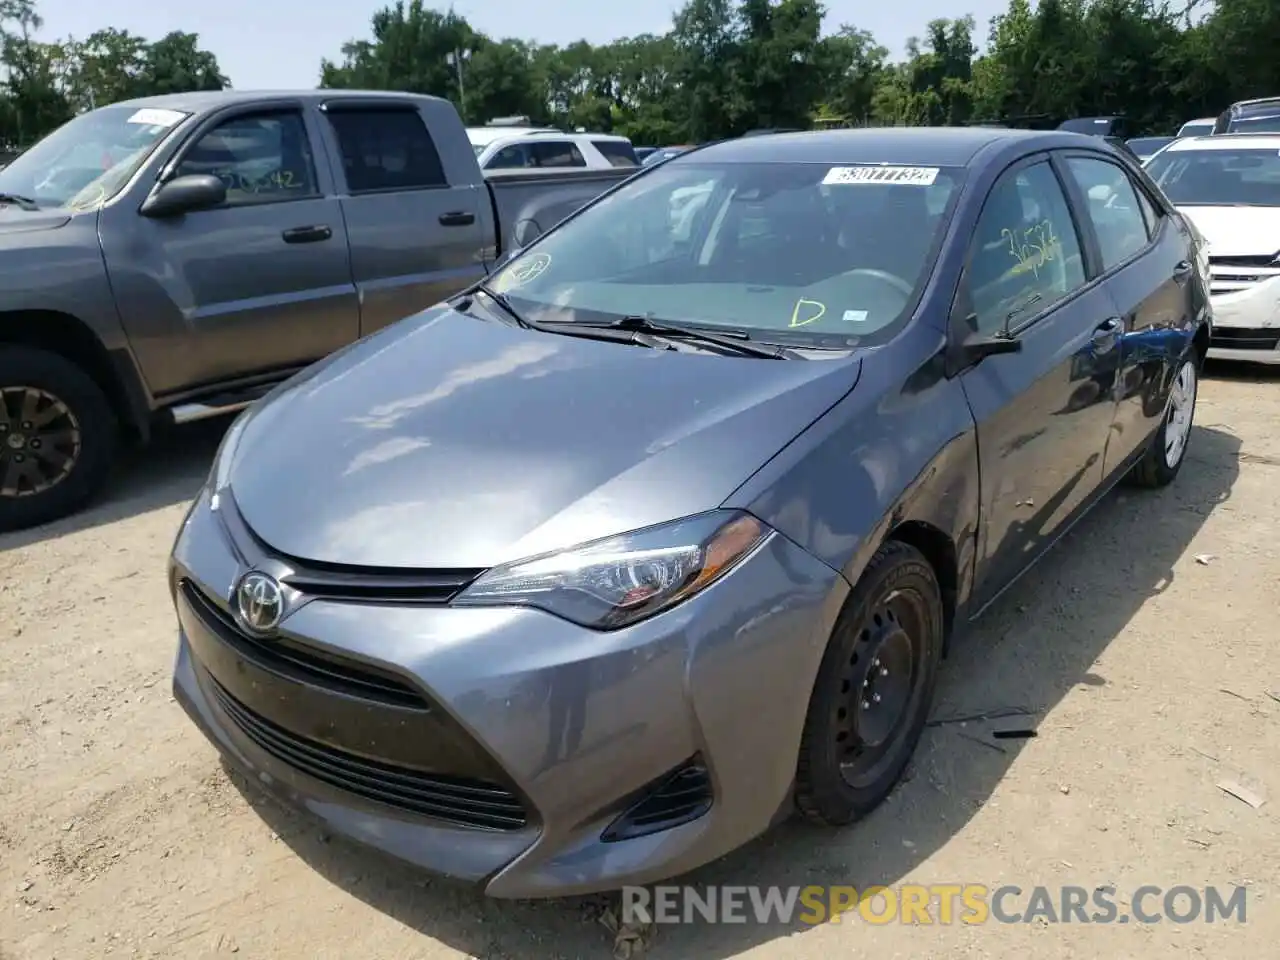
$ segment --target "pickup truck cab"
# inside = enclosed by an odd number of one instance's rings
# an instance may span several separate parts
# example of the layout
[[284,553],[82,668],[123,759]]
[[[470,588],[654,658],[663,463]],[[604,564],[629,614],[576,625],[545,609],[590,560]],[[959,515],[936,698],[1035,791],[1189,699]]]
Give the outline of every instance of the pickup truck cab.
[[0,531],[45,522],[77,510],[103,485],[121,440],[146,441],[157,416],[182,422],[239,409],[314,361],[446,298],[484,277],[497,261],[634,172],[628,169],[520,171],[483,176],[459,114],[445,99],[397,93],[322,90],[278,93],[188,93],[124,102],[83,114],[59,128],[0,172]]

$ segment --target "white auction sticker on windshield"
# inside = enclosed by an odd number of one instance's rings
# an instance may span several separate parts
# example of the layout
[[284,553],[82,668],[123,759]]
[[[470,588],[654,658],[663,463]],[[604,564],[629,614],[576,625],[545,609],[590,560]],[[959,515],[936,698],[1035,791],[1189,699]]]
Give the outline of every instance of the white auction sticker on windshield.
[[821,182],[826,185],[899,184],[921,186],[930,186],[934,184],[939,172],[939,168],[879,165],[875,166],[865,165],[861,166],[832,167]]
[[167,128],[172,127],[185,118],[186,114],[178,111],[156,108],[144,108],[138,110],[127,119],[129,123],[152,126],[159,126]]

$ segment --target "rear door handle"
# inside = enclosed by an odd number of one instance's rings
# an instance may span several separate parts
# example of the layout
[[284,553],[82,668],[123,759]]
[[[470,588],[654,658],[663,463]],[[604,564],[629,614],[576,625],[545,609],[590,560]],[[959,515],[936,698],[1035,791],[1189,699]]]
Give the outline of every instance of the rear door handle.
[[1179,284],[1185,284],[1189,279],[1193,270],[1193,264],[1188,260],[1183,260],[1176,265],[1173,271],[1173,279]]
[[446,212],[438,217],[439,223],[443,226],[464,226],[473,224],[476,218],[474,213],[463,211]]
[[326,225],[309,225],[283,230],[282,237],[284,242],[292,244],[319,242],[332,238],[332,229]]

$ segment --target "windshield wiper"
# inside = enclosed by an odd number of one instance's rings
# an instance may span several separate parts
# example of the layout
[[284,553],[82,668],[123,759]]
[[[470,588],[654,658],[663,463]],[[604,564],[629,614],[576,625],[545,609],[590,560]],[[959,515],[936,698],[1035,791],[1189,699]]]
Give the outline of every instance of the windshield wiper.
[[[535,322],[527,318],[512,304],[506,295],[494,289],[487,284],[481,283],[474,288],[496,304],[521,328],[582,337],[590,339],[631,343],[642,346],[652,346],[635,338],[633,331],[618,329],[615,333],[612,327],[573,323],[553,323]],[[581,329],[573,331],[574,326]]]
[[782,346],[753,343],[749,334],[743,331],[713,333],[697,328],[655,320],[650,316],[632,315],[605,322],[581,321],[569,323],[564,326],[581,326],[605,329],[615,329],[661,336],[668,339],[681,339],[696,343],[709,344],[740,355],[757,357],[765,359],[801,359],[801,355]]
[[536,329],[536,325],[523,316],[510,302],[506,295],[494,289],[487,284],[482,282],[475,288],[496,304],[519,326],[525,329]]
[[14,204],[27,211],[35,211],[39,210],[39,206],[33,199],[19,195],[7,193],[0,193],[0,204]]

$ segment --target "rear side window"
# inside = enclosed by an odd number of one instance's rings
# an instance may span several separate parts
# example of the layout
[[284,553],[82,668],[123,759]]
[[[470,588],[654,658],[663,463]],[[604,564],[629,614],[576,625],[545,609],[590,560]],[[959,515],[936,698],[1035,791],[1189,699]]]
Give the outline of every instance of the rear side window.
[[989,193],[979,217],[969,267],[969,290],[978,333],[996,335],[1015,328],[1066,297],[1086,282],[1080,244],[1064,193],[1050,163],[1045,161],[1004,173]]
[[438,153],[429,133],[418,112],[410,109],[329,109],[329,119],[338,141],[348,188],[353,193],[437,188],[447,185]]
[[534,166],[544,168],[586,167],[586,160],[576,145],[568,141],[537,140],[527,144]]
[[1068,157],[1066,163],[1071,175],[1087,199],[1086,209],[1098,239],[1104,269],[1108,270],[1126,261],[1146,246],[1149,240],[1147,223],[1134,186],[1123,169],[1109,162],[1081,157]]
[[592,145],[615,167],[622,167],[639,166],[639,161],[631,143],[626,141],[604,140],[593,140]]

